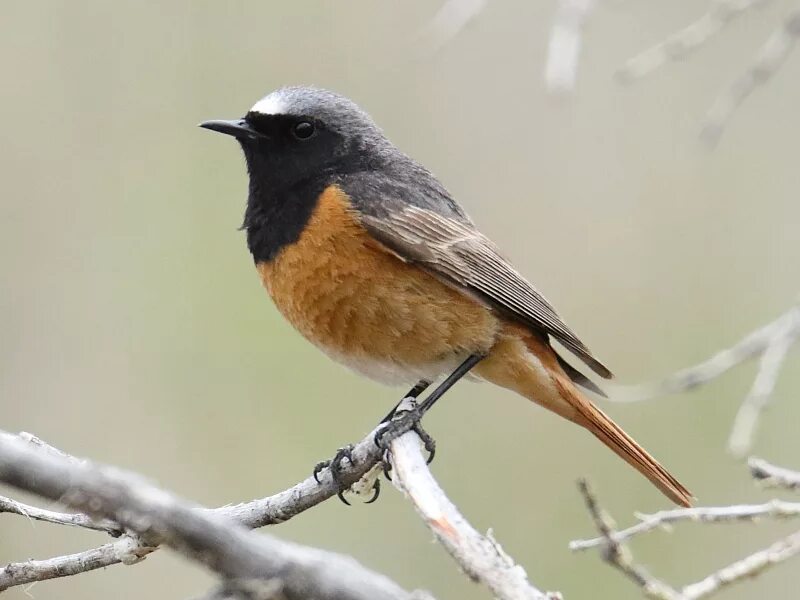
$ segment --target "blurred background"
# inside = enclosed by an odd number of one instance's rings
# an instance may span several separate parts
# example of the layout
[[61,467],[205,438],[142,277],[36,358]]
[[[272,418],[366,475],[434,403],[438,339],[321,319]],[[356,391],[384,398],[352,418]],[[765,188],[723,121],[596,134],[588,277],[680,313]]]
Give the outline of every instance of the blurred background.
[[[270,495],[306,477],[316,462],[365,434],[405,390],[380,387],[329,361],[283,322],[259,284],[240,230],[248,180],[236,143],[195,127],[202,119],[239,117],[260,97],[282,84],[311,83],[349,95],[369,111],[397,145],[436,172],[477,222],[553,302],[572,326],[625,384],[653,380],[706,357],[787,309],[797,297],[800,268],[798,180],[798,56],[743,104],[713,152],[697,140],[702,118],[713,99],[741,74],[790,7],[775,1],[742,17],[687,61],[671,64],[627,88],[614,83],[613,71],[628,58],[700,16],[706,2],[600,3],[587,25],[575,94],[567,99],[547,95],[541,77],[555,2],[491,2],[478,18],[436,52],[420,35],[439,5],[429,2],[198,2],[4,1],[0,10],[0,179],[0,428],[30,431],[70,453],[133,469],[181,495],[210,506]],[[540,588],[561,590],[568,598],[640,598],[640,592],[591,553],[570,555],[567,541],[594,532],[574,482],[586,475],[621,525],[668,504],[649,484],[586,433],[510,393],[485,385],[459,384],[425,421],[440,446],[432,471],[478,529],[490,528]],[[732,419],[754,373],[750,364],[693,393],[633,405],[601,404],[708,505],[761,501],[771,496],[754,488],[745,467],[724,451]],[[461,574],[399,494],[387,486],[378,504],[348,508],[333,500],[269,531],[283,538],[347,553],[407,586],[431,589],[440,599],[489,597]],[[764,545],[786,527],[763,525],[681,526],[673,535],[655,533],[634,543],[637,557],[668,582],[687,583]],[[202,570],[162,551],[135,567],[117,567],[7,592],[8,598],[177,598],[199,595],[213,582]],[[754,448],[759,457],[800,468],[800,372],[795,361],[786,367]],[[4,515],[0,521],[0,563],[81,551],[106,541],[103,536]],[[795,569],[787,565],[725,593],[724,598],[787,597]]]

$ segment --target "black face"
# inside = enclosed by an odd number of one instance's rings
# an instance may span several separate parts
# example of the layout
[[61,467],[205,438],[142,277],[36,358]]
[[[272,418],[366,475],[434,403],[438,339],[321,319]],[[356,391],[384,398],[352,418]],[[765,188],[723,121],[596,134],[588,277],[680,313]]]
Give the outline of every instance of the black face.
[[347,142],[341,135],[327,127],[323,121],[312,117],[281,115],[267,115],[251,112],[243,119],[258,136],[238,137],[246,157],[251,177],[257,177],[266,188],[264,192],[279,195],[287,188],[309,179],[322,177],[327,173],[334,172],[347,154]]
[[309,116],[273,115],[249,112],[244,119],[233,121],[211,121],[201,124],[206,128],[236,137],[243,149],[250,177],[248,201],[243,226],[247,231],[248,246],[256,262],[269,261],[286,245],[296,242],[315,207],[320,194],[341,175],[361,169],[364,155],[357,138],[347,139],[320,119]]

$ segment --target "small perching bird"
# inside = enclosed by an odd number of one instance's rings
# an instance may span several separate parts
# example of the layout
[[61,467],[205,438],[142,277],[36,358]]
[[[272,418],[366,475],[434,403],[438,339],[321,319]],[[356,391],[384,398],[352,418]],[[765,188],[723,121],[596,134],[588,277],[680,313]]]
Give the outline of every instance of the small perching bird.
[[408,418],[417,419],[441,394],[466,373],[514,391],[590,431],[676,503],[689,507],[693,495],[578,389],[579,385],[599,392],[593,382],[561,358],[550,344],[555,339],[598,375],[610,379],[611,373],[567,326],[549,302],[503,257],[493,242],[479,232],[465,212],[430,172],[397,149],[364,111],[349,100],[332,92],[309,87],[288,87],[277,90],[257,102],[244,118],[228,121],[207,121],[200,126],[236,137],[244,152],[251,181],[243,228],[260,277],[280,312],[300,333],[329,356],[368,377],[390,384],[414,383],[413,397],[442,375],[450,375]]

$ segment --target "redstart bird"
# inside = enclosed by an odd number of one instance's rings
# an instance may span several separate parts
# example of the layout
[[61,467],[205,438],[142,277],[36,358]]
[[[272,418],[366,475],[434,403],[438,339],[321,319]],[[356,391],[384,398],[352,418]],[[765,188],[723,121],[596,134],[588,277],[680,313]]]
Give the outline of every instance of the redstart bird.
[[482,234],[435,176],[396,148],[364,111],[346,97],[313,87],[285,87],[259,100],[242,119],[206,121],[201,127],[236,137],[243,149],[249,174],[249,193],[243,227],[260,279],[280,312],[305,337],[333,359],[366,376],[388,384],[416,383],[408,395],[415,397],[441,376],[449,376],[391,436],[407,430],[443,393],[466,373],[512,390],[588,430],[677,504],[689,507],[693,495],[660,464],[581,392],[578,386],[602,393],[594,383],[560,356],[550,343],[554,338],[601,378],[613,375],[575,335],[544,296],[505,259],[495,244]]

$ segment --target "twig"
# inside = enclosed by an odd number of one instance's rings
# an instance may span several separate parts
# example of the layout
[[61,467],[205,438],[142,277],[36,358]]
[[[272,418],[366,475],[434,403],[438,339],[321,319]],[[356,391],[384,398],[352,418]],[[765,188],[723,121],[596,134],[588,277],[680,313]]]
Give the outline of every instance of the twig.
[[544,74],[545,86],[550,93],[568,93],[573,91],[576,81],[578,64],[582,42],[583,27],[585,22],[595,5],[595,0],[559,0],[553,24],[550,33]]
[[22,503],[6,497],[0,496],[0,513],[9,513],[21,515],[30,519],[70,526],[80,527],[92,530],[101,531],[116,537],[120,536],[122,532],[117,524],[107,520],[97,521],[79,513],[64,513],[51,511]]
[[667,584],[651,575],[645,568],[634,563],[632,556],[628,549],[617,540],[618,535],[613,522],[607,514],[600,507],[596,496],[586,480],[579,480],[578,485],[587,507],[597,529],[600,533],[603,544],[602,559],[621,572],[638,586],[642,588],[649,597],[664,600],[683,600],[681,594]]
[[504,552],[491,535],[483,536],[471,526],[447,497],[431,474],[421,450],[421,440],[415,432],[409,432],[393,441],[390,446],[390,459],[392,466],[392,482],[412,503],[419,514],[438,540],[469,577],[487,587],[497,600],[554,600],[561,597],[558,593],[543,593],[531,585],[523,568],[515,564],[512,558]]
[[603,560],[620,571],[641,588],[647,596],[661,600],[698,600],[713,595],[729,585],[747,578],[753,578],[772,566],[776,565],[800,553],[800,531],[792,534],[768,547],[722,568],[697,582],[677,589],[654,577],[645,569],[634,562],[631,553],[623,544],[624,540],[676,521],[692,520],[706,522],[753,520],[765,516],[777,518],[800,515],[800,505],[776,501],[763,505],[673,510],[640,517],[643,522],[623,531],[616,531],[610,519],[600,507],[596,497],[584,480],[578,484],[600,537],[588,540],[571,541],[570,547],[573,551],[600,546]]
[[[11,564],[0,568],[0,591],[11,587],[63,576],[69,576],[118,564],[134,564],[156,549],[128,536],[123,536],[118,541],[71,555]],[[320,472],[320,484],[311,477],[286,490],[272,496],[244,503],[212,509],[198,509],[220,517],[234,520],[246,527],[255,528],[283,522],[335,495],[338,489],[328,469]],[[377,464],[381,457],[381,451],[374,445],[374,430],[353,448],[354,462],[342,465],[342,479],[347,483],[354,483]],[[77,464],[83,464],[80,460],[45,444],[30,434],[20,434],[20,437],[56,456]],[[0,440],[15,440],[17,436],[0,432]],[[69,525],[85,526],[77,521]]]
[[438,51],[448,42],[454,38],[474,19],[485,9],[488,0],[446,0],[422,33],[422,37],[426,40],[424,44],[434,52]]
[[672,34],[663,41],[647,49],[626,61],[615,73],[615,77],[622,83],[630,83],[647,75],[669,62],[683,59],[715,36],[737,17],[751,8],[765,4],[767,0],[717,0],[706,13],[686,27]]
[[717,378],[734,367],[750,359],[760,356],[759,368],[753,384],[737,415],[729,443],[730,452],[738,456],[743,456],[750,452],[759,418],[771,396],[784,361],[790,350],[800,339],[800,306],[795,305],[775,320],[746,336],[733,346],[719,352],[700,364],[681,370],[658,383],[631,387],[613,395],[611,400],[619,402],[632,402],[645,400],[660,396],[691,390]]
[[760,360],[757,373],[751,388],[741,405],[736,415],[728,443],[729,450],[734,456],[743,457],[748,453],[752,447],[756,429],[761,414],[768,404],[776,385],[784,361],[797,337],[797,332],[790,329],[782,335],[777,335],[763,353]]
[[780,487],[790,490],[800,490],[800,472],[785,468],[776,466],[762,459],[752,457],[748,460],[748,464],[752,477],[760,481],[765,487]]
[[0,481],[53,500],[59,500],[75,509],[113,520],[142,537],[147,545],[166,544],[192,560],[202,563],[226,579],[256,579],[279,582],[281,594],[288,599],[315,597],[333,600],[411,600],[412,596],[387,578],[366,569],[351,558],[320,550],[281,541],[271,536],[254,534],[232,521],[202,511],[133,475],[114,468],[75,462],[35,448],[23,440],[0,438]]
[[800,10],[794,10],[771,36],[761,49],[752,65],[730,86],[729,90],[718,97],[706,115],[705,124],[701,132],[701,139],[712,145],[718,141],[726,125],[740,104],[758,87],[764,84],[777,72],[788,56],[800,35]]
[[[446,498],[427,468],[420,452],[418,436],[411,431],[394,442],[397,447],[392,454],[396,462],[395,478],[397,482],[406,481],[403,476],[404,472],[418,473],[417,466],[421,464],[424,478],[412,475],[408,482],[412,498],[431,497],[439,499],[452,523],[457,525],[461,538],[442,540],[444,545],[457,559],[466,571],[486,584],[501,599],[530,599],[559,598],[557,594],[544,595],[530,584],[523,569],[517,566],[491,537],[485,538],[474,531]],[[114,543],[73,555],[44,560],[13,564],[0,569],[0,589],[50,578],[74,574],[120,563],[134,564],[156,549],[151,540],[143,541],[127,535]],[[234,520],[247,527],[253,528],[282,522],[330,497],[337,491],[328,471],[320,474],[321,484],[317,484],[311,477],[290,489],[269,497],[245,503],[213,509],[198,509],[202,514]],[[373,442],[375,431],[353,448],[353,464],[346,464],[343,474],[346,482],[358,481],[364,474],[374,470],[381,453]],[[82,462],[57,450],[58,455],[78,464]],[[60,518],[54,522],[63,523],[65,519]],[[87,517],[82,516],[88,523],[93,521]],[[7,436],[10,441],[15,436]]]
[[755,577],[770,567],[778,564],[800,553],[800,532],[796,532],[765,549],[757,552],[718,570],[718,571],[698,582],[684,587],[682,594],[688,600],[695,600],[709,596],[726,586],[741,580]]
[[[666,510],[651,514],[636,514],[640,522],[623,530],[615,531],[612,535],[613,541],[620,543],[628,540],[637,535],[649,532],[656,529],[668,529],[673,524],[679,522],[713,523],[752,522],[765,518],[776,519],[786,519],[800,517],[800,503],[776,500],[761,504],[724,506]],[[601,546],[607,543],[607,539],[601,536],[596,538],[572,541],[569,545],[570,550],[579,551]]]
[[71,576],[117,564],[135,565],[156,548],[143,545],[135,537],[124,535],[114,542],[82,552],[40,560],[31,560],[15,563],[10,563],[0,568],[0,592],[12,587],[50,579]]

